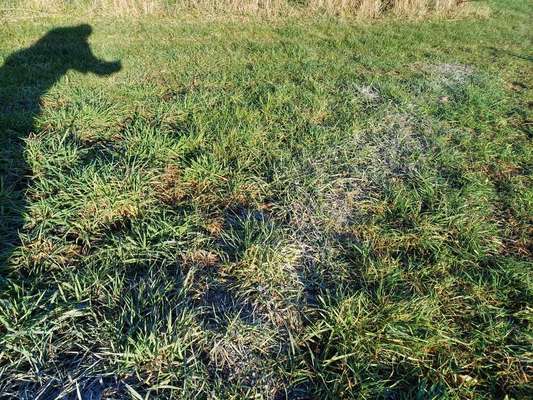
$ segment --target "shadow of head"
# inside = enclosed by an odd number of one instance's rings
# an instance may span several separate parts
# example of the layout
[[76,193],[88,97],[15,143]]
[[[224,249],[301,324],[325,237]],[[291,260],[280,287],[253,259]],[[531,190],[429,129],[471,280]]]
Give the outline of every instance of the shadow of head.
[[91,51],[88,39],[92,32],[91,26],[87,24],[83,24],[78,26],[57,28],[48,32],[38,43],[44,46],[55,50],[56,56],[63,62],[66,69],[72,69],[84,73],[93,73],[99,75],[108,75],[117,72],[121,69],[121,63],[117,61],[111,62],[106,62],[95,57]]
[[33,45],[12,55],[6,60],[5,65],[20,68],[19,74],[24,71],[33,74],[35,78],[51,78],[65,73],[69,70],[74,70],[85,74],[92,73],[102,76],[113,74],[121,69],[121,63],[117,61],[109,62],[99,59],[92,52],[88,40],[92,32],[91,26],[86,24],[76,26],[56,28],[51,30],[42,37]]

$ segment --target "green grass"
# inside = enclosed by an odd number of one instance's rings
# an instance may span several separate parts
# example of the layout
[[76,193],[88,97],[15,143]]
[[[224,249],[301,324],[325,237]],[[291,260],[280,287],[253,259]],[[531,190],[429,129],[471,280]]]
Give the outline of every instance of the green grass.
[[[531,5],[519,0],[491,2],[492,15],[485,19],[361,22],[333,19],[272,20],[244,19],[127,19],[44,17],[31,20],[5,20],[0,27],[0,63],[56,27],[85,22],[94,27],[89,42],[97,58],[122,62],[122,70],[104,77],[70,70],[40,97],[39,114],[22,102],[40,83],[30,81],[0,88],[0,99],[19,98],[19,110],[0,106],[0,225],[2,272],[0,295],[0,392],[7,398],[141,398],[390,399],[527,398],[532,389],[531,220],[533,213],[531,122]],[[58,50],[49,48],[50,60],[27,60],[49,69]],[[18,241],[8,225],[21,227]],[[18,80],[17,70],[7,79]]]

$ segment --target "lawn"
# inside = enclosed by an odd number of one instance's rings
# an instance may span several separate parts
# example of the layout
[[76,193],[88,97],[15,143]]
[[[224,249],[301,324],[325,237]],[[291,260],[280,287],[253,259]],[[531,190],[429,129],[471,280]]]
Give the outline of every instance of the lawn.
[[531,112],[533,101],[531,2],[520,0],[489,1],[490,14],[412,20],[388,18],[372,22],[323,16],[257,18],[229,16],[127,17],[39,14],[26,18],[5,15],[0,26],[0,179],[0,393],[2,398],[33,399],[143,399],[148,398],[203,399],[526,399],[532,392],[532,224],[533,209]]

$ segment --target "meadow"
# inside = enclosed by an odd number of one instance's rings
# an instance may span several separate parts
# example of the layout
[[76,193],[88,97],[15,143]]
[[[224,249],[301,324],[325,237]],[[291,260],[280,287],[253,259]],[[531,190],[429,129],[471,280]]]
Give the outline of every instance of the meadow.
[[125,15],[58,2],[57,8],[0,6],[0,398],[27,399],[525,399],[532,394],[532,144],[531,1],[501,0],[481,3],[483,12],[400,17],[393,12],[373,20],[327,12],[296,12],[285,15],[141,12]]
[[324,14],[339,16],[358,16],[366,19],[379,17],[390,14],[413,17],[446,13],[456,13],[466,5],[467,1],[463,0],[3,0],[6,4],[5,10],[11,13],[20,13],[28,18],[28,12],[75,14],[119,16],[141,16],[152,15],[174,17],[184,14],[199,13],[204,16],[209,15],[213,16],[243,15],[264,16],[311,15]]

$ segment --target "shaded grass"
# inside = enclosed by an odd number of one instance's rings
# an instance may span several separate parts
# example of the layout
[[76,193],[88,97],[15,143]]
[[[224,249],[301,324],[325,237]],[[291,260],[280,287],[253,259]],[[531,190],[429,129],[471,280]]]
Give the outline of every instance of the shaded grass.
[[[44,98],[34,133],[24,143],[31,182],[25,194],[0,191],[3,200],[23,195],[27,202],[20,244],[4,265],[0,309],[0,389],[13,398],[76,396],[76,392],[120,398],[150,395],[161,398],[426,398],[526,398],[531,388],[531,176],[530,87],[527,23],[531,8],[516,0],[493,5],[492,19],[471,21],[393,22],[371,26],[322,19],[271,23],[143,20],[130,24],[94,19],[93,51],[103,58],[123,60],[123,72],[102,79],[70,72]],[[30,24],[8,23],[0,28],[2,58],[64,21],[61,17]],[[1,112],[2,143],[9,143],[10,118]]]

